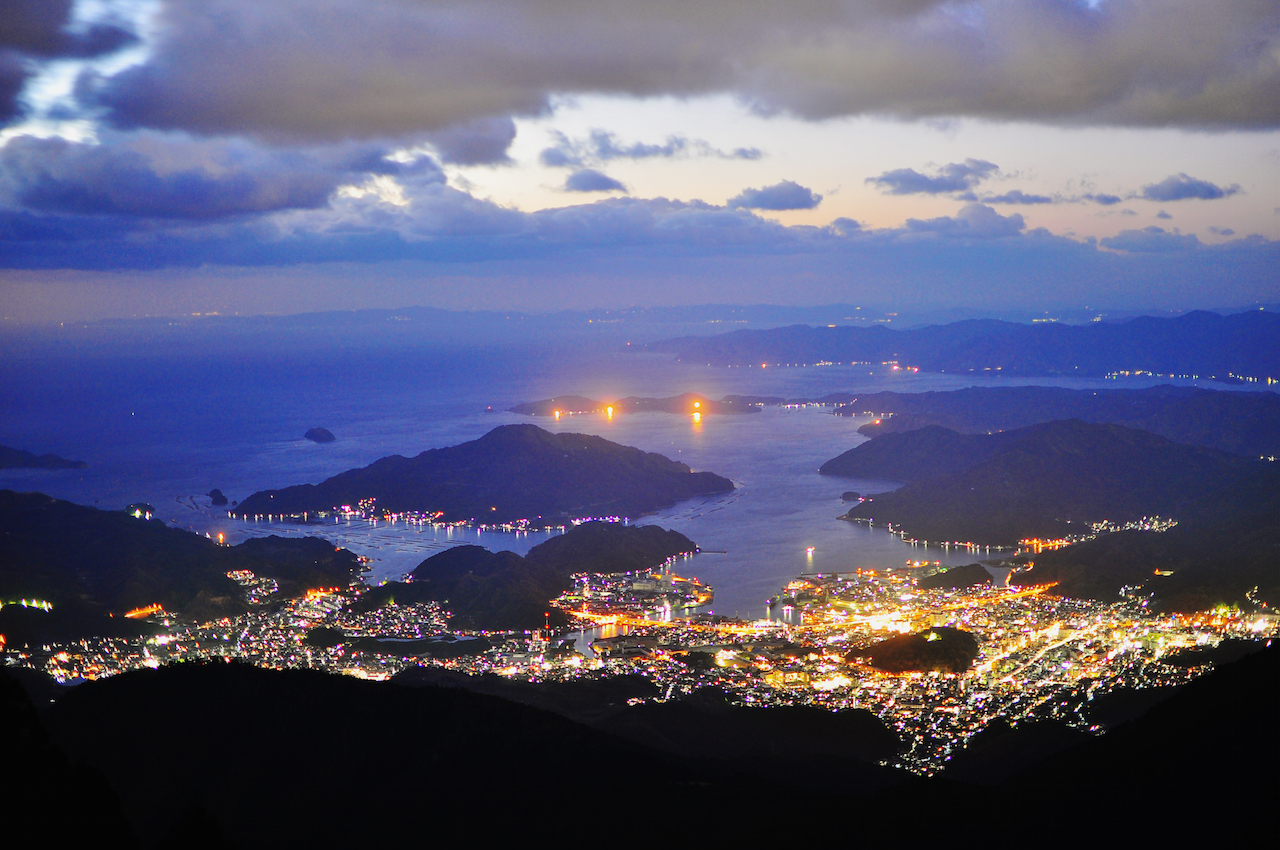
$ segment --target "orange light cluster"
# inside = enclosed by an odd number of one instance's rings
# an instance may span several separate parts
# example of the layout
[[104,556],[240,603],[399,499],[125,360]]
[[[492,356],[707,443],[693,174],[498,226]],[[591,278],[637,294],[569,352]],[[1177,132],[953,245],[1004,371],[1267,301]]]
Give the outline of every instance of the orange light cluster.
[[1036,538],[1020,540],[1020,545],[1024,548],[1033,551],[1038,554],[1044,551],[1060,549],[1071,544],[1065,539],[1046,540]]

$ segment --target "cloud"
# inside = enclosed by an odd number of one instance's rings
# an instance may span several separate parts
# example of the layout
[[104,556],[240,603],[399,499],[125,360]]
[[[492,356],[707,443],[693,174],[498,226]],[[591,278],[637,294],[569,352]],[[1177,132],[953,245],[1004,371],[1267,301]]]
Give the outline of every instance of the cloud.
[[200,141],[170,134],[145,133],[120,136],[108,135],[101,144],[78,143],[59,138],[16,137],[0,149],[0,194],[9,204],[29,211],[87,216],[120,216],[182,220],[207,220],[293,209],[313,209],[324,206],[338,186],[379,174],[412,173],[420,180],[444,180],[429,159],[406,164],[387,162],[377,148],[344,146],[307,152],[264,149],[244,141]]
[[428,139],[444,163],[461,165],[506,164],[511,162],[507,152],[516,136],[516,125],[508,115],[489,118],[480,118],[461,124],[454,125],[428,135]]
[[967,204],[953,217],[941,217],[927,220],[907,219],[907,230],[919,233],[934,233],[941,236],[963,238],[988,239],[1017,236],[1025,229],[1025,222],[1020,214],[1002,216],[992,208],[981,204]]
[[[618,197],[529,213],[501,206],[446,185],[430,157],[404,164],[373,161],[389,173],[356,175],[369,184],[394,181],[404,196],[394,204],[375,191],[338,190],[321,206],[204,219],[150,218],[118,212],[37,211],[0,203],[0,269],[85,270],[52,273],[69,280],[94,280],[85,271],[114,271],[113,280],[133,280],[130,299],[151,288],[183,286],[184,276],[169,272],[134,278],[132,270],[189,269],[246,281],[266,267],[290,289],[307,288],[312,281],[344,279],[347,291],[369,292],[389,280],[412,281],[412,299],[447,293],[459,305],[494,308],[593,304],[764,303],[784,295],[789,303],[842,303],[888,297],[895,305],[997,307],[1106,302],[1119,308],[1208,306],[1264,300],[1274,292],[1274,269],[1280,266],[1280,243],[1253,236],[1206,245],[1191,237],[1159,230],[1129,231],[1101,245],[1027,229],[1020,215],[1004,216],[984,205],[969,205],[954,216],[871,230],[845,218],[825,227],[783,225],[748,211],[699,202]],[[314,149],[311,161],[338,170],[371,164],[367,149]],[[119,147],[140,146],[146,135],[116,141]],[[163,178],[162,156],[155,155],[151,167]],[[250,147],[249,164],[264,151]],[[196,157],[188,151],[183,168]]]
[[1212,226],[1207,229],[1212,233],[1216,235],[1229,237],[1235,235],[1235,231],[1230,228],[1224,228]]
[[19,98],[30,74],[29,69],[17,55],[0,51],[0,124],[5,124],[20,116],[23,111]]
[[138,40],[134,34],[120,26],[109,23],[95,23],[74,28],[70,26],[74,0],[7,0],[0,17],[0,124],[7,123],[23,114],[20,96],[26,83],[35,73],[34,60],[41,60],[94,57],[113,52]]
[[801,0],[789,4],[745,3],[732,7],[671,1],[602,0],[589,4],[576,0],[277,0],[165,0],[157,17],[155,42],[144,61],[111,74],[86,78],[79,91],[86,106],[101,108],[113,125],[290,139],[380,138],[429,133],[484,117],[545,114],[553,95],[583,93],[640,97],[730,94],[764,113],[783,112],[811,119],[868,114],[943,120],[958,116],[1047,123],[1202,128],[1269,128],[1280,126],[1280,6],[1259,0],[1108,0],[1101,2],[978,0],[960,6],[941,0],[887,0],[859,3]]
[[983,203],[991,204],[1032,205],[1051,204],[1057,201],[1052,197],[1025,193],[1020,190],[1014,189],[1001,195],[995,196],[987,196],[982,198]]
[[[866,182],[878,186],[883,193],[895,195],[918,194],[939,194],[966,191],[998,171],[998,166],[992,163],[971,158],[962,163],[951,163],[940,167],[935,175],[926,175],[909,168],[887,171],[876,177],[867,178]],[[967,200],[973,200],[971,195]]]
[[1140,230],[1126,230],[1115,236],[1104,238],[1098,241],[1102,246],[1114,250],[1132,253],[1168,253],[1191,250],[1200,247],[1201,243],[1193,233],[1185,235],[1166,231],[1158,226],[1150,226]]
[[1139,195],[1143,199],[1162,202],[1169,202],[1190,199],[1200,199],[1204,200],[1219,199],[1239,193],[1241,189],[1236,183],[1228,187],[1221,187],[1210,182],[1193,178],[1183,172],[1156,183],[1144,186]]
[[1165,210],[1161,210],[1154,216],[1158,219],[1166,220],[1170,220],[1174,217]]
[[120,26],[109,23],[95,23],[79,27],[70,27],[74,0],[7,0],[3,14],[3,23],[0,27],[0,49],[10,49],[33,57],[46,58],[86,58],[110,53],[136,41],[136,35]]
[[627,191],[626,186],[619,181],[593,169],[585,168],[573,172],[566,179],[564,189],[571,192],[578,192]]
[[615,133],[596,129],[584,140],[572,140],[558,131],[551,132],[556,144],[541,151],[540,161],[548,167],[577,167],[589,164],[601,164],[610,160],[691,157],[713,157],[723,159],[757,160],[764,155],[756,148],[738,148],[729,152],[718,149],[707,142],[676,135],[669,136],[662,144],[621,143]]
[[759,189],[751,188],[744,189],[740,194],[730,199],[726,205],[731,208],[736,208],[778,211],[812,209],[819,205],[823,196],[792,181],[784,180],[777,184]]
[[1082,200],[1087,200],[1105,206],[1110,206],[1118,204],[1123,200],[1120,196],[1109,194],[1100,193],[1098,194],[1087,194],[1082,196]]

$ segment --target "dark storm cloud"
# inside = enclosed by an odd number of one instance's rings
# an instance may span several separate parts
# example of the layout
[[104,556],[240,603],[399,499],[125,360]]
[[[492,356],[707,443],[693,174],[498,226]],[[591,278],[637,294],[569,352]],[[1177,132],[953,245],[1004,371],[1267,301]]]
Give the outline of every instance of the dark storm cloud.
[[[992,163],[971,158],[962,163],[951,163],[940,167],[935,175],[926,175],[909,168],[895,169],[864,181],[880,188],[883,193],[895,195],[918,194],[942,194],[969,190],[985,179],[998,171],[998,167]],[[972,195],[965,200],[973,200]]]
[[754,0],[710,4],[657,0],[292,0],[163,0],[154,48],[147,60],[104,79],[89,78],[80,90],[86,103],[102,107],[114,125],[298,139],[398,136],[442,129],[483,117],[543,114],[557,92],[645,96],[731,93],[764,112],[783,111],[809,118],[870,114],[915,118],[962,116],[1061,123],[1234,128],[1280,126],[1280,5],[1264,0],[1106,0],[1096,5],[1072,0],[976,0],[961,6],[940,0],[801,1],[785,4]]
[[1036,205],[1057,203],[1055,198],[1042,195],[1028,194],[1015,189],[1000,195],[983,197],[982,202],[990,204],[1021,205]]
[[1240,187],[1234,184],[1228,187],[1221,187],[1213,183],[1191,177],[1184,172],[1169,177],[1158,183],[1144,186],[1139,195],[1142,199],[1164,202],[1168,202],[1191,199],[1209,200],[1222,198],[1239,193]]
[[603,173],[592,169],[580,169],[570,174],[566,179],[564,189],[571,192],[627,191],[625,185]]
[[757,148],[738,148],[729,152],[723,151],[704,141],[676,135],[669,136],[662,144],[624,143],[614,133],[598,129],[592,131],[585,140],[574,140],[557,131],[552,132],[556,144],[541,151],[540,161],[548,167],[575,167],[621,159],[639,160],[643,159],[700,156],[728,159],[757,160],[764,154]]
[[[422,162],[405,165],[385,161],[377,151],[342,148],[317,152],[269,151],[244,142],[208,142],[157,134],[144,134],[122,137],[109,136],[100,144],[78,143],[59,138],[16,137],[0,149],[0,195],[10,206],[31,211],[90,216],[128,216],[161,219],[211,220],[230,216],[322,207],[340,184],[357,182],[366,175],[422,171]],[[427,179],[441,179],[437,168],[427,160]]]
[[777,184],[758,189],[754,188],[747,188],[727,202],[727,207],[773,211],[812,209],[819,205],[823,196],[792,181],[784,180]]
[[116,25],[101,23],[78,29],[68,29],[75,0],[6,0],[0,15],[0,49],[11,49],[27,55],[44,58],[82,58],[100,55],[111,52],[136,41],[136,36],[131,32]]
[[19,96],[34,70],[32,59],[86,58],[106,54],[137,41],[134,34],[118,26],[101,23],[78,29],[68,29],[74,0],[6,0],[0,10],[0,124],[6,123],[23,114]]

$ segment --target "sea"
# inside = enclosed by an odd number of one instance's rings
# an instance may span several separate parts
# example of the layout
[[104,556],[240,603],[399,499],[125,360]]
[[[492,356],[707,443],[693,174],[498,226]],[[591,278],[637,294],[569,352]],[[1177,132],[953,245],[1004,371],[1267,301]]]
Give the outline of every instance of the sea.
[[[514,533],[362,521],[309,525],[232,520],[207,495],[215,487],[236,501],[262,489],[312,482],[393,454],[409,455],[478,438],[499,425],[529,421],[551,431],[587,433],[663,455],[733,479],[737,490],[726,496],[686,502],[628,521],[678,530],[704,550],[677,568],[715,588],[714,613],[753,619],[766,616],[766,601],[797,575],[899,567],[918,559],[961,565],[997,555],[906,544],[885,530],[840,520],[843,491],[873,494],[899,486],[894,482],[838,479],[817,475],[821,463],[865,441],[856,431],[866,419],[833,416],[829,407],[768,407],[757,413],[692,417],[660,413],[528,417],[506,412],[520,402],[572,394],[607,400],[631,396],[664,397],[692,391],[716,399],[728,394],[813,398],[836,392],[951,390],[967,386],[1051,385],[1084,388],[1151,386],[1153,380],[1026,380],[893,371],[891,366],[818,366],[787,368],[729,368],[679,363],[671,354],[647,353],[618,340],[498,340],[485,343],[380,340],[318,333],[298,347],[264,342],[262,336],[222,338],[206,345],[181,344],[162,334],[134,334],[118,346],[99,328],[92,342],[9,344],[0,365],[0,444],[87,461],[87,468],[70,470],[0,470],[0,488],[36,492],[106,509],[147,502],[164,523],[235,543],[253,536],[315,534],[371,559],[367,582],[399,579],[432,554],[463,542],[523,553],[557,531]],[[302,438],[311,427],[327,427],[338,439],[319,445]]]

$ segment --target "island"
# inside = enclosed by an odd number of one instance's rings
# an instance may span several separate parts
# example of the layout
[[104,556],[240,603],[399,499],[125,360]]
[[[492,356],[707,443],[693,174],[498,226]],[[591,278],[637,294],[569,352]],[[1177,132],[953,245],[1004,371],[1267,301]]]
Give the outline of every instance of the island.
[[375,610],[393,602],[404,605],[430,600],[446,602],[458,626],[491,630],[534,629],[548,623],[559,627],[569,622],[564,611],[548,603],[572,586],[574,573],[597,572],[613,573],[657,569],[674,556],[698,551],[696,544],[681,534],[655,526],[633,526],[598,521],[580,524],[532,548],[524,557],[509,551],[492,552],[475,545],[456,546],[426,559],[412,571],[408,582],[392,582],[363,593],[351,608],[359,613]]
[[572,433],[553,434],[533,425],[509,425],[496,428],[477,440],[447,448],[429,450],[411,458],[391,455],[363,468],[347,471],[321,482],[258,492],[244,499],[233,512],[236,517],[309,516],[347,506],[373,503],[379,512],[416,512],[439,521],[496,525],[521,522],[538,527],[561,525],[574,518],[636,517],[689,498],[727,493],[735,488],[730,480],[709,472],[695,472],[683,463],[594,436]]
[[306,431],[304,438],[313,442],[322,444],[334,442],[337,438],[328,429],[321,427],[313,427]]
[[87,463],[81,460],[70,460],[51,453],[38,456],[31,452],[5,446],[0,446],[0,469],[30,468],[55,470],[87,468]]

